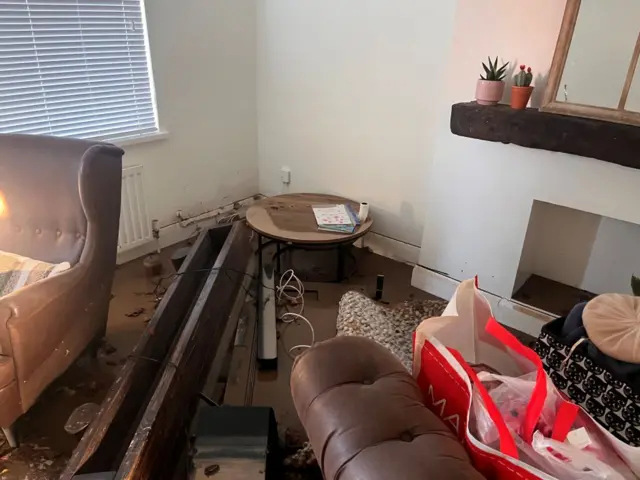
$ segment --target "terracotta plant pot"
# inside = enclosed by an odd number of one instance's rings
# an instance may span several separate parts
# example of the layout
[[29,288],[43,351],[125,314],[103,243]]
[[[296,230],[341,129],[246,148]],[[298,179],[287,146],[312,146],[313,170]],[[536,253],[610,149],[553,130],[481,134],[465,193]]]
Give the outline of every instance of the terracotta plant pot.
[[520,110],[525,109],[530,98],[534,87],[532,86],[521,87],[517,86],[512,86],[511,99],[511,108]]
[[476,93],[476,99],[478,104],[483,105],[496,105],[501,100],[504,90],[504,81],[492,81],[479,79],[477,82]]

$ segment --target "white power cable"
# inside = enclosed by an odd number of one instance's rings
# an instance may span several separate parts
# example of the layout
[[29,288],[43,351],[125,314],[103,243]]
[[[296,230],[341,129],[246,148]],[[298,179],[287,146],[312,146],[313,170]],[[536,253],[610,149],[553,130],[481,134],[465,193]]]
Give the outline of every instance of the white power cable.
[[[300,302],[301,308],[298,314],[302,315],[304,308],[304,285],[296,275],[292,268],[282,274],[278,285],[276,291],[278,301],[281,301],[283,296],[292,302]],[[295,296],[291,295],[286,292],[287,289],[292,290],[297,294]],[[294,280],[298,286],[291,284]]]
[[[315,332],[313,327],[310,321],[305,317],[301,315],[294,312],[286,312],[282,317],[283,323],[288,324],[295,323],[296,319],[300,319],[306,322],[310,329],[311,333],[311,341],[310,345],[301,344],[294,346],[289,349],[289,353],[291,354],[293,350],[302,349],[306,349],[310,348],[314,345],[315,341]],[[284,317],[293,317],[288,320]]]
[[[315,342],[315,331],[310,321],[302,315],[304,311],[304,286],[301,280],[295,274],[292,268],[282,273],[276,292],[278,303],[282,301],[283,297],[292,302],[299,302],[301,307],[299,312],[287,312],[282,315],[281,319],[283,323],[288,324],[294,323],[298,320],[303,320],[309,326],[311,333],[311,342],[309,345],[303,344],[293,346],[288,351],[290,355],[294,350],[311,348]],[[287,290],[295,292],[295,296],[287,293]]]

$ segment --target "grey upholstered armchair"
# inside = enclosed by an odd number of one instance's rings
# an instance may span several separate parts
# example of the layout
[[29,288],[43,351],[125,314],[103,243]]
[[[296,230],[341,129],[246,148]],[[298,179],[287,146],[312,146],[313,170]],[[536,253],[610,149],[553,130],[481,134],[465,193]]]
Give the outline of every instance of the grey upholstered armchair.
[[105,333],[109,299],[116,259],[121,195],[122,150],[114,146],[97,142],[29,135],[0,135],[0,195],[4,204],[0,217],[0,250],[52,263],[69,262],[72,267],[67,271],[24,287],[0,298],[0,425],[11,443],[15,443],[11,429],[13,422],[33,405],[42,391],[69,367],[74,360],[95,340],[100,339]]

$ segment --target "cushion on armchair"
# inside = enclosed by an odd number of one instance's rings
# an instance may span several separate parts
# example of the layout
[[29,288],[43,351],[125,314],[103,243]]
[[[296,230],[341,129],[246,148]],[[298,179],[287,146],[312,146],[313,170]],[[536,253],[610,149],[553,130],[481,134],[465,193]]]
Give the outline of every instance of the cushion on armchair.
[[23,287],[70,269],[71,266],[69,262],[64,262],[57,264],[53,264],[6,252],[0,250],[0,297],[7,295]]

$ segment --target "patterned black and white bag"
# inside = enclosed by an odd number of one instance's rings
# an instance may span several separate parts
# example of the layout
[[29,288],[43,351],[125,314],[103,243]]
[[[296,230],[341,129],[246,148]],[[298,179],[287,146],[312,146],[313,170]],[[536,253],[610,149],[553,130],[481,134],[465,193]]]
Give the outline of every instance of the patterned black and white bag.
[[565,318],[558,318],[544,326],[533,348],[540,357],[546,370],[556,387],[587,412],[597,422],[617,439],[632,447],[640,447],[640,392],[633,391],[632,387],[592,359],[587,356],[587,344],[578,342],[573,345],[566,344],[560,335]]

